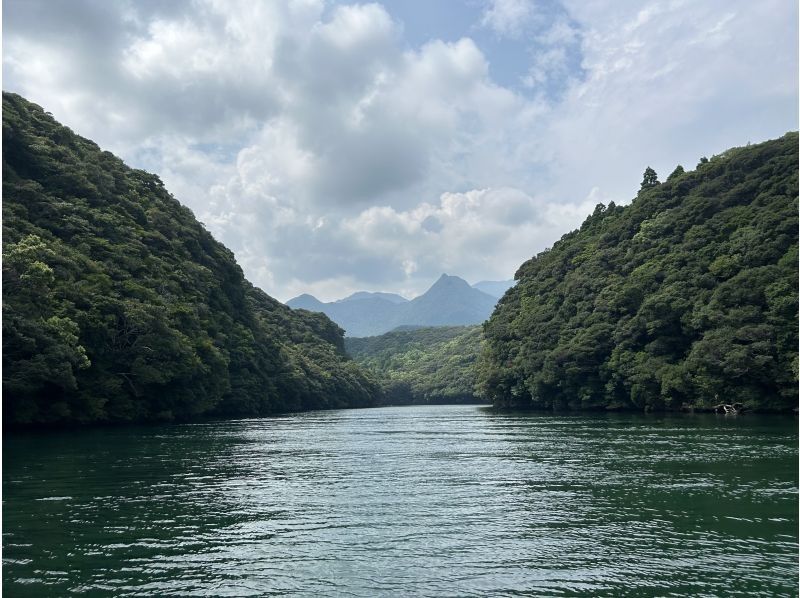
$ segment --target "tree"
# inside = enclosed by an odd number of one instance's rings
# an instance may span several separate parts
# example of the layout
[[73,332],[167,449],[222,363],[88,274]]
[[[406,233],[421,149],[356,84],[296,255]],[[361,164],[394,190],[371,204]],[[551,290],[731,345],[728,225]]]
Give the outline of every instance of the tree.
[[13,94],[3,93],[3,200],[2,204],[3,348],[2,364],[4,425],[60,424],[192,419],[200,415],[251,416],[290,410],[370,406],[381,393],[377,383],[344,354],[343,331],[324,315],[291,310],[246,281],[231,252],[212,238],[186,207],[180,205],[155,175],[127,168],[119,159],[58,124],[40,108]]
[[[508,291],[484,327],[483,349],[475,370],[478,392],[499,407],[550,409],[709,409],[723,400],[763,411],[789,411],[797,406],[798,170],[797,132],[777,140],[724,152],[725,159],[710,160],[698,171],[681,173],[673,184],[655,185],[630,205],[596,210],[580,229],[564,236],[554,246],[522,265],[516,273],[517,284]],[[644,181],[653,183],[656,175],[649,168]]]
[[668,176],[667,181],[670,181],[679,176],[685,173],[683,166],[679,164],[676,167],[670,175]]
[[656,186],[660,184],[657,177],[657,173],[652,168],[648,166],[644,172],[643,179],[641,186],[641,190],[648,189]]

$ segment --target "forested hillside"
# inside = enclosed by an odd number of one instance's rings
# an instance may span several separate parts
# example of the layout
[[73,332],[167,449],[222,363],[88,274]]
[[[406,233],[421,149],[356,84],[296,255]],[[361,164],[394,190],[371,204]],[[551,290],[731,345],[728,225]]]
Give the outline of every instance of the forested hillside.
[[361,365],[368,369],[381,382],[384,392],[383,401],[388,404],[437,404],[474,402],[479,400],[475,394],[475,365],[481,349],[482,333],[480,326],[458,327],[409,328],[397,330],[378,336],[362,338],[345,338],[345,345],[348,352]]
[[257,415],[280,411],[370,405],[378,386],[344,353],[342,330],[322,314],[291,310],[246,282],[230,251],[214,240],[196,219],[165,190],[159,177],[126,167],[119,159],[61,125],[37,106],[14,94],[3,94],[3,411],[6,424],[183,420],[202,415]]
[[798,377],[798,246],[798,135],[792,132],[777,140],[733,150],[700,162],[694,172],[678,167],[662,184],[649,168],[637,198],[627,207],[599,205],[581,227],[521,266],[517,273],[518,284],[506,294],[485,326],[485,350],[479,368],[479,389],[497,405],[529,408],[674,409],[738,402],[757,410],[787,410],[797,406]]

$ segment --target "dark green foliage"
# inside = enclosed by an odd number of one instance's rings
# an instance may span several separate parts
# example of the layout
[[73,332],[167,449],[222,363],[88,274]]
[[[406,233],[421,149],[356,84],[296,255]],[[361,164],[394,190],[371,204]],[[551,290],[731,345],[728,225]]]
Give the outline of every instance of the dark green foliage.
[[451,327],[409,328],[394,331],[378,336],[362,338],[345,338],[346,350],[357,362],[370,370],[381,382],[385,395],[383,401],[387,404],[433,404],[475,402],[475,364],[481,351],[482,335],[480,326],[464,327]]
[[523,264],[515,276],[520,282],[508,291],[485,326],[485,349],[478,367],[479,389],[497,405],[534,408],[651,409],[707,408],[717,404],[739,402],[754,410],[787,410],[797,406],[798,212],[798,135],[793,132],[776,141],[731,150],[702,163],[696,172],[674,172],[667,182],[642,190],[630,207],[599,206],[578,230],[565,235],[550,249]]
[[648,166],[644,172],[643,179],[641,186],[641,190],[649,189],[659,184],[656,172],[652,168]]
[[170,195],[156,176],[126,167],[119,159],[61,126],[39,107],[14,94],[3,94],[3,404],[5,422],[13,424],[111,421],[183,420],[202,415],[259,415],[278,411],[370,405],[379,388],[344,354],[342,330],[321,314],[289,309],[246,282],[230,251],[214,240],[189,211]]
[[677,177],[685,173],[685,170],[682,165],[677,165],[673,172],[668,176],[667,181],[671,181]]

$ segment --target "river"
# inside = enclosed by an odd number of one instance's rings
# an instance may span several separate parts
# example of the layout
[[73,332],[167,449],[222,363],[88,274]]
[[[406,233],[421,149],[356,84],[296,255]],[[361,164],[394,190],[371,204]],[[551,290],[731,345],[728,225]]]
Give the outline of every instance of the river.
[[130,596],[209,596],[315,595],[332,596],[604,595],[797,596],[798,568],[798,426],[796,418],[698,415],[573,415],[497,414],[481,406],[435,406],[317,412],[262,419],[5,435],[3,442],[3,591],[8,596],[65,596],[71,594]]

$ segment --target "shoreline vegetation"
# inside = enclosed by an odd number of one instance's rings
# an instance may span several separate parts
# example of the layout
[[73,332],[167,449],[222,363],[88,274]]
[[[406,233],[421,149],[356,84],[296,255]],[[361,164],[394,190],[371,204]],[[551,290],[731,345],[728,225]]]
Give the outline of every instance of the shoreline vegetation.
[[662,184],[648,167],[639,193],[629,206],[599,205],[578,230],[566,234],[555,245],[522,265],[516,274],[517,284],[504,295],[484,328],[484,349],[478,367],[478,391],[499,407],[561,409],[705,410],[721,404],[741,403],[748,411],[792,412],[798,401],[798,135],[793,131],[776,140],[729,150],[710,159],[702,158],[693,172],[678,166]]
[[154,421],[186,421],[206,416],[244,417],[312,409],[369,406],[378,392],[377,383],[344,354],[343,331],[322,314],[292,310],[248,283],[230,251],[220,243],[165,189],[159,177],[126,167],[119,159],[56,122],[45,110],[14,94],[3,93],[3,415],[4,425],[112,423]]
[[514,416],[518,415],[572,417],[591,416],[640,415],[644,417],[685,417],[698,416],[719,418],[726,420],[761,418],[784,420],[790,417],[796,420],[800,415],[796,409],[780,411],[746,410],[737,414],[728,414],[707,408],[676,410],[645,410],[628,408],[608,409],[546,409],[533,407],[521,408],[498,407],[478,397],[457,402],[377,403],[368,406],[343,408],[335,407],[310,410],[286,411],[260,415],[234,417],[222,415],[203,415],[187,420],[148,420],[131,422],[113,421],[98,421],[82,423],[78,426],[72,423],[37,423],[22,425],[4,425],[3,433],[16,436],[30,434],[45,434],[77,430],[95,430],[137,427],[147,428],[176,425],[211,424],[225,422],[257,420],[267,418],[291,418],[302,414],[334,412],[344,409],[350,410],[359,409],[369,410],[399,408],[436,407],[459,407],[474,406],[493,414]]
[[741,403],[745,412],[797,412],[797,183],[797,133],[702,160],[693,172],[678,167],[662,184],[649,168],[638,195],[628,207],[600,204],[581,226],[519,268],[516,286],[507,291],[483,326],[396,330],[377,337],[352,338],[323,314],[288,308],[248,282],[233,257],[166,189],[157,176],[127,167],[119,159],[58,123],[43,109],[15,94],[3,93],[3,419],[5,428],[190,421],[267,416],[301,411],[390,405],[491,402],[494,408],[548,412],[591,411],[704,411],[720,404]]
[[345,349],[355,360],[379,381],[383,393],[378,404],[389,405],[464,404],[470,403],[485,404],[489,402],[475,394],[476,374],[475,367],[483,345],[483,335],[481,326],[441,326],[396,330],[374,337],[345,338]]

